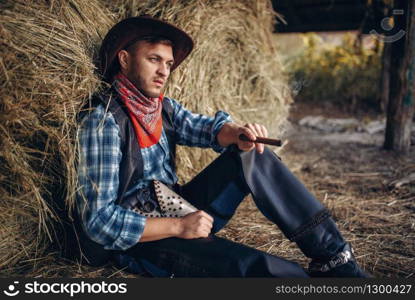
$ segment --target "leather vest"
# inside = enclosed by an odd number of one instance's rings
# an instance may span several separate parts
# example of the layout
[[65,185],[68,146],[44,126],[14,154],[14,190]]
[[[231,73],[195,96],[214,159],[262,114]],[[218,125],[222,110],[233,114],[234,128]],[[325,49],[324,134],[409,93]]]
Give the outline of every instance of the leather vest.
[[[143,161],[138,141],[131,121],[129,117],[127,109],[115,92],[111,90],[94,95],[91,100],[90,104],[79,113],[79,121],[88,113],[92,111],[98,104],[104,104],[112,114],[116,122],[119,127],[121,144],[122,157],[119,170],[119,182],[118,193],[116,203],[127,209],[136,203],[136,197],[124,197],[125,193],[133,187],[139,180],[143,178]],[[76,212],[74,225],[79,243],[79,244],[73,255],[76,260],[80,260],[81,262],[85,259],[88,264],[95,266],[103,266],[109,259],[111,254],[111,250],[106,250],[103,246],[91,240],[82,228],[80,216]],[[175,161],[176,141],[174,128],[172,119],[173,109],[169,101],[163,100],[162,116],[163,128],[166,134],[169,146],[171,167],[174,172],[175,169]]]

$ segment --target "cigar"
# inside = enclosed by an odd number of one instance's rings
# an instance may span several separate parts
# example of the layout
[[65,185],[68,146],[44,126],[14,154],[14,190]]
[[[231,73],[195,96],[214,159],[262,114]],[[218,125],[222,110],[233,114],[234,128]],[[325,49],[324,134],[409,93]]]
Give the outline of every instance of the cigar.
[[278,139],[273,139],[260,137],[256,137],[256,140],[254,141],[248,138],[246,135],[242,134],[240,136],[239,134],[239,139],[243,141],[246,141],[255,143],[259,143],[276,146],[280,146],[282,145],[282,141]]

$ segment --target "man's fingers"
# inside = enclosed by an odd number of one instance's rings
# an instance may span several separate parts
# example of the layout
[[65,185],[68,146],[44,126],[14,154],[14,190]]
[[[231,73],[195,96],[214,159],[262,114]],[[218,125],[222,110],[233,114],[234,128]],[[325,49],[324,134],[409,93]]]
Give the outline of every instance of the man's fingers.
[[255,124],[256,126],[257,132],[259,132],[259,135],[257,136],[264,137],[266,137],[264,138],[268,137],[268,133],[266,128],[265,127],[265,126],[257,124]]
[[[244,151],[250,151],[253,147],[254,149],[255,144],[252,142],[239,140],[238,143],[239,150],[240,149]],[[242,134],[243,134],[250,140],[255,140],[256,138],[256,136],[252,130],[251,130],[247,127],[240,127],[240,131],[239,135]]]
[[254,136],[257,137],[268,137],[268,132],[265,126],[259,124],[253,123],[247,123],[249,124],[244,124],[246,125],[242,128],[247,128],[249,133],[250,133],[249,138],[253,140],[254,140]]
[[246,135],[250,140],[255,140],[256,138],[255,130],[254,132],[251,128],[251,127],[248,126],[251,124],[246,124],[245,126],[240,128],[242,132],[241,133]]
[[263,137],[268,137],[268,131],[266,127],[265,126],[261,126],[262,130]]
[[202,210],[200,210],[202,216],[210,222],[212,223],[214,221],[213,217],[209,215],[209,214]]
[[261,143],[255,143],[256,138],[259,137],[268,137],[268,132],[266,128],[262,125],[254,123],[248,123],[244,125],[244,126],[240,128],[240,132],[248,137],[248,139],[252,140],[254,142],[239,141],[238,144],[239,148],[244,151],[248,151],[253,150],[254,146],[259,153],[263,153],[265,145]]
[[260,143],[256,143],[255,145],[256,151],[259,151],[257,152],[262,153],[264,149],[264,145]]
[[261,137],[262,135],[261,126],[258,124],[254,123],[253,125],[255,129],[256,134],[257,138],[258,136]]
[[209,230],[205,230],[200,233],[202,233],[201,237],[206,237],[204,238],[208,237],[211,231]]
[[205,231],[210,232],[212,228],[212,224],[208,225],[205,225],[201,228]]
[[249,128],[252,130],[255,135],[256,136],[260,136],[260,132],[258,132],[258,125],[253,123],[254,124],[249,124]]
[[[257,137],[267,137],[268,134],[267,131],[264,126],[257,124],[246,124],[245,126],[250,129],[251,132]],[[261,143],[255,143],[255,147],[256,149],[259,153],[263,153],[264,149],[264,145]]]
[[212,223],[211,221],[206,219],[202,219],[200,223],[198,224],[202,227],[207,229],[211,229],[213,225],[213,221]]
[[[200,233],[202,237],[207,237],[210,233],[212,229],[213,225],[214,224],[210,221],[207,221],[205,218],[204,221],[199,227],[198,229],[199,235]],[[203,216],[204,218],[206,217],[204,216]]]

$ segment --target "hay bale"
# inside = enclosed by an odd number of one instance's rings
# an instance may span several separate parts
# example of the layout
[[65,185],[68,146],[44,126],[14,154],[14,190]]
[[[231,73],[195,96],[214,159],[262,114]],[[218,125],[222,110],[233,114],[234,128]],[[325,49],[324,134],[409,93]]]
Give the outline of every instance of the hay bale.
[[[3,225],[0,229],[0,270],[18,271],[17,266],[31,264],[44,256],[55,233],[52,221],[59,219],[51,203],[63,198],[69,206],[73,205],[76,188],[76,175],[74,167],[76,160],[75,132],[76,128],[76,115],[83,101],[99,87],[99,80],[94,74],[93,57],[104,35],[112,24],[122,18],[145,13],[165,19],[189,32],[196,42],[194,52],[172,76],[165,94],[179,100],[187,107],[195,112],[211,114],[220,109],[228,111],[237,122],[260,122],[268,126],[271,133],[277,133],[283,126],[291,99],[282,74],[272,35],[274,16],[269,1],[228,1],[222,0],[208,1],[89,1],[77,0],[69,1],[19,1],[2,1],[0,20],[0,47],[2,55],[0,59],[0,86],[2,97],[0,101],[0,159],[2,166],[0,173],[0,219]],[[207,151],[190,151],[181,149],[179,165],[182,182],[189,179],[213,158],[214,153]]]
[[50,222],[57,219],[56,213],[50,204],[53,197],[72,198],[75,188],[75,171],[73,164],[75,157],[74,144],[75,116],[84,98],[93,93],[100,82],[93,73],[92,57],[96,47],[109,27],[114,21],[110,19],[108,11],[104,10],[95,2],[88,1],[88,6],[82,1],[55,1],[50,4],[46,1],[2,1],[0,21],[0,77],[2,98],[0,104],[0,158],[2,167],[0,173],[0,217],[2,224],[0,231],[0,269],[13,266],[20,261],[41,256],[55,233]]

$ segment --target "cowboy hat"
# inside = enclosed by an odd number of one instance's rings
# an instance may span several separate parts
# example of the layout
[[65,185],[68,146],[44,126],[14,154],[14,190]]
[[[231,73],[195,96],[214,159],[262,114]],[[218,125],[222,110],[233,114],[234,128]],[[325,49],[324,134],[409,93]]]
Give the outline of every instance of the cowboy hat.
[[193,42],[191,37],[186,33],[175,26],[163,21],[147,16],[140,16],[138,17],[133,17],[122,20],[111,28],[103,40],[99,53],[99,71],[104,81],[111,82],[114,75],[119,71],[118,52],[126,48],[131,45],[141,37],[152,36],[160,36],[172,41],[173,45],[173,51],[174,63],[170,70],[173,71],[189,55],[193,48]]

